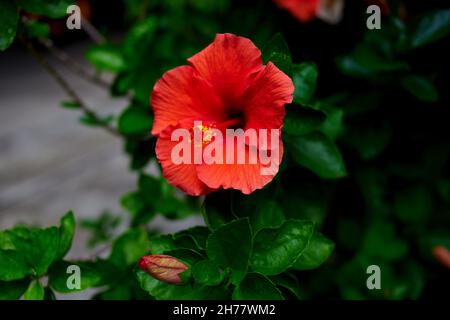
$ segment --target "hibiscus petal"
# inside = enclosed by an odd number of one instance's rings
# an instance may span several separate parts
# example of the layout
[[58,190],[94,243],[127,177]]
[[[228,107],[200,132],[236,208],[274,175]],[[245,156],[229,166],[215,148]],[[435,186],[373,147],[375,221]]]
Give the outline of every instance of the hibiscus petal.
[[272,63],[270,61],[265,68],[258,75],[254,80],[251,87],[245,92],[245,107],[244,111],[245,117],[245,130],[252,129],[267,129],[266,145],[271,149],[270,129],[281,129],[285,115],[285,104],[291,103],[293,98],[294,86],[292,80]]
[[187,119],[196,120],[212,120],[223,121],[226,117],[225,111],[222,103],[212,90],[211,85],[204,81],[199,77],[191,66],[180,66],[165,73],[161,79],[155,84],[151,97],[151,102],[154,112],[154,121],[152,134],[157,136],[166,128],[171,125],[175,125],[179,122]]
[[302,22],[307,22],[311,20],[315,17],[317,12],[319,8],[320,0],[274,0],[277,5],[282,8],[286,9],[295,17]]
[[[246,145],[241,149],[238,144],[231,144],[230,138],[226,138],[226,144],[224,148],[222,164],[201,164],[196,166],[198,178],[211,188],[216,189],[222,188],[227,189],[231,188],[239,190],[245,194],[249,194],[258,189],[262,188],[271,181],[278,172],[279,167],[283,154],[283,147],[281,138],[279,142],[278,157],[273,163],[262,164],[258,155],[258,150],[254,147]],[[234,148],[234,164],[226,164],[226,156],[231,148]],[[236,160],[238,154],[245,154],[246,163],[242,164],[238,164]],[[248,161],[251,156],[257,157],[257,161],[254,165]],[[266,171],[262,171],[264,168]]]
[[230,34],[218,34],[213,43],[197,54],[188,59],[190,63],[197,71],[200,75],[210,83],[218,95],[226,105],[239,111],[242,106],[238,105],[239,99],[245,90],[249,87],[251,80],[253,74],[259,71],[263,67],[260,50],[248,39]]
[[172,149],[180,142],[176,141],[171,141],[172,132],[176,129],[182,128],[179,125],[175,126],[171,126],[162,132],[157,141],[156,146],[156,156],[162,167],[163,175],[171,185],[177,187],[188,194],[194,196],[202,195],[214,191],[198,179],[195,164],[193,164],[193,148],[192,143],[190,143],[191,149],[191,159],[190,164],[175,164],[172,158]]
[[262,128],[269,129],[281,129],[285,113],[284,105],[292,102],[293,97],[294,87],[292,80],[270,61],[267,65],[254,80],[251,86],[245,93],[245,107],[244,111],[246,120],[245,125],[246,129],[251,128],[258,129]]

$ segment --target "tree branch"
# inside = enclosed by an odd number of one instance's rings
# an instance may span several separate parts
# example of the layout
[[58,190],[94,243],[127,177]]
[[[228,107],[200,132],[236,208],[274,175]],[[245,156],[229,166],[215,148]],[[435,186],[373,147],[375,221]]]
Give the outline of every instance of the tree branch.
[[99,44],[105,43],[106,41],[105,37],[97,30],[94,25],[92,25],[88,19],[85,19],[82,15],[81,20],[81,26],[82,28],[94,43]]
[[[74,59],[64,51],[54,46],[53,40],[46,38],[40,38],[36,40],[42,45],[62,64],[71,71],[81,77],[95,84],[100,86],[105,89],[109,89],[111,84],[99,77],[97,73],[89,68],[84,67],[83,65]],[[27,17],[22,15],[21,20],[24,25],[31,20]]]
[[53,42],[49,39],[38,39],[39,43],[46,47],[51,54],[60,62],[71,71],[76,74],[85,79],[95,84],[100,86],[105,89],[109,89],[111,84],[98,76],[95,71],[93,71],[85,67],[80,63],[67,54],[66,52],[54,46]]
[[23,39],[20,39],[30,53],[45,69],[57,82],[70,98],[79,105],[81,110],[83,110],[85,114],[92,118],[97,122],[100,123],[102,128],[103,128],[115,136],[120,137],[122,136],[114,127],[107,124],[97,115],[97,113],[87,106],[81,98],[73,89],[65,79],[61,75],[48,61],[45,57],[36,50],[31,42]]

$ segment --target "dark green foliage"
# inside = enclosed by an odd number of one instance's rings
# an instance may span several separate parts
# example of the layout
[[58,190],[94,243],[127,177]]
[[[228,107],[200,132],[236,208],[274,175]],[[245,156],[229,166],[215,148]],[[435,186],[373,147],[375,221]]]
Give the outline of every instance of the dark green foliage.
[[[366,30],[362,5],[346,8],[345,21],[333,28],[317,21],[307,24],[300,24],[269,1],[132,0],[124,2],[123,37],[116,41],[106,32],[106,42],[88,47],[85,57],[98,73],[106,72],[114,76],[109,93],[129,99],[119,115],[97,116],[75,101],[63,102],[62,107],[84,111],[80,121],[84,124],[113,130],[123,140],[125,153],[130,157],[130,169],[137,174],[136,189],[123,195],[119,203],[129,215],[129,227],[116,236],[119,221],[106,214],[95,220],[83,220],[80,225],[92,230],[91,244],[106,243],[109,254],[89,261],[64,261],[73,239],[75,220],[71,213],[63,217],[60,226],[45,229],[18,227],[0,232],[0,299],[54,299],[53,291],[64,293],[92,288],[102,288],[94,299],[301,299],[309,298],[344,299],[397,299],[440,298],[439,289],[448,290],[443,280],[449,273],[432,255],[432,249],[440,245],[450,251],[450,150],[448,137],[450,65],[449,60],[450,10],[434,3],[412,4],[404,0],[408,20],[396,11],[399,1],[392,0],[392,14],[382,18],[382,30]],[[264,188],[247,195],[231,190],[220,190],[200,198],[187,197],[170,185],[155,168],[155,138],[151,134],[153,115],[149,101],[154,84],[167,70],[187,63],[186,59],[201,50],[212,41],[216,33],[230,32],[250,38],[261,50],[263,63],[273,63],[291,78],[295,88],[292,104],[287,105],[283,129],[284,157],[277,177]],[[0,0],[0,50],[6,50],[17,36],[32,42],[49,36],[48,21],[41,19],[22,21],[18,15],[27,12],[50,18],[63,17],[70,1]],[[189,269],[181,274],[183,285],[171,285],[155,279],[137,267],[140,257],[149,254],[169,254],[187,265]],[[145,229],[155,216],[161,215],[168,219],[182,219],[195,214],[203,215],[205,226],[197,226],[171,234]],[[371,265],[380,266],[383,287],[379,290],[368,290],[366,268]],[[66,269],[71,265],[79,266],[83,275],[80,289],[68,289]],[[48,276],[48,286],[42,279]]]

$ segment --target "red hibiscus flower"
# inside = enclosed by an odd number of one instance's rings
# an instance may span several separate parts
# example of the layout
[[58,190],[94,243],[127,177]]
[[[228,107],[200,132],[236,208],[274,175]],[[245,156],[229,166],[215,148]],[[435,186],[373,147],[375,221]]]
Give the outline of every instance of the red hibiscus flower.
[[307,22],[315,18],[318,11],[319,10],[320,0],[274,0],[275,3],[280,7],[287,10],[295,17],[302,22]]
[[[219,34],[211,45],[187,60],[190,64],[167,71],[155,85],[151,97],[151,104],[154,111],[154,123],[151,133],[157,137],[156,154],[162,167],[163,175],[169,183],[192,195],[201,195],[222,188],[238,189],[247,194],[261,188],[271,181],[277,172],[282,153],[281,137],[277,136],[275,141],[254,145],[246,137],[244,147],[238,148],[229,142],[228,136],[220,141],[216,134],[231,129],[241,129],[246,133],[258,129],[281,130],[285,114],[284,105],[292,102],[294,87],[291,79],[270,62],[266,66],[262,63],[260,50],[248,39],[230,34]],[[198,149],[204,150],[214,142],[219,146],[211,153],[225,160],[229,155],[232,161],[210,163],[203,161],[196,161],[195,154]],[[265,150],[270,155],[274,142],[278,143],[278,160],[269,164],[258,158],[256,162],[245,162],[233,161],[240,156],[248,159]],[[180,157],[186,157],[191,161],[179,162],[173,155],[180,142],[173,136],[181,130],[189,133],[188,148],[179,153]],[[201,144],[197,143],[194,138],[197,132],[203,134]],[[260,174],[264,168],[268,170],[265,174]],[[265,132],[257,137],[264,137]]]

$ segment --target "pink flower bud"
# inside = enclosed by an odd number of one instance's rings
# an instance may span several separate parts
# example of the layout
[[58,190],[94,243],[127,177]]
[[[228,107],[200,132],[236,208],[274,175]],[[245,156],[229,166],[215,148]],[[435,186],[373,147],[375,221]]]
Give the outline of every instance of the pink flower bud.
[[449,269],[450,269],[450,253],[444,246],[440,245],[439,245],[432,248],[432,253],[436,260]]
[[148,255],[142,257],[139,262],[139,267],[144,271],[153,277],[161,281],[172,284],[182,284],[182,280],[179,275],[182,272],[189,268],[184,264],[175,258],[171,256],[165,255]]

